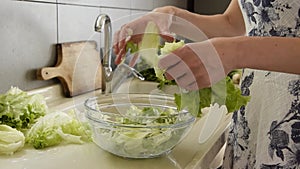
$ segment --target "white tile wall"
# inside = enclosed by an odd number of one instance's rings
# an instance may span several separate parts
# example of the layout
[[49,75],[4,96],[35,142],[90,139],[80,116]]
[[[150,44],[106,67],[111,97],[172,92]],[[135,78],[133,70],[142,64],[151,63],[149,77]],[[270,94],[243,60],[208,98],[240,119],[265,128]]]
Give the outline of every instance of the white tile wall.
[[101,0],[57,0],[58,3],[64,3],[71,4],[84,5],[99,6]]
[[110,16],[112,25],[112,31],[114,32],[119,29],[124,24],[129,22],[130,20],[131,13],[130,10],[125,9],[121,9],[105,8],[101,8],[101,13],[104,13]]
[[96,40],[96,42],[99,38],[95,35],[94,26],[95,21],[100,12],[100,8],[96,7],[85,7],[81,6],[65,5],[58,5],[58,43],[75,41],[90,40]]
[[149,11],[134,10],[131,10],[131,20],[133,20],[142,16],[148,13]]
[[[30,1],[39,2],[47,2],[56,3],[57,0],[32,0]],[[27,0],[23,0],[25,1]]]
[[153,5],[153,0],[131,0],[131,8],[134,9],[141,9],[148,10],[152,10],[154,6],[153,7],[154,3]]
[[0,73],[1,80],[0,87],[0,92],[3,92],[7,90],[12,86],[18,86],[24,89],[30,89],[53,83],[52,81],[44,82],[36,80],[36,69],[46,66],[49,66],[55,63],[55,58],[52,57],[54,52],[53,44],[57,43],[56,38],[57,33],[56,30],[56,6],[52,4],[31,3],[27,2],[7,1],[1,1],[0,12],[0,38],[1,36],[0,47],[1,54]]
[[184,6],[185,0],[30,0],[30,2],[23,1],[1,0],[0,13],[0,35],[1,39],[0,44],[0,78],[2,79],[0,85],[0,93],[6,92],[10,86],[17,86],[25,90],[29,90],[59,82],[55,80],[46,81],[36,80],[36,73],[37,69],[47,66],[54,66],[56,62],[55,44],[63,42],[86,40],[97,40],[101,45],[100,34],[94,32],[94,23],[99,13],[107,13],[112,19],[113,33],[124,24],[137,17],[142,15],[156,7],[166,5]]
[[110,7],[115,7],[126,8],[130,8],[131,4],[131,0],[100,0],[100,4],[101,6]]

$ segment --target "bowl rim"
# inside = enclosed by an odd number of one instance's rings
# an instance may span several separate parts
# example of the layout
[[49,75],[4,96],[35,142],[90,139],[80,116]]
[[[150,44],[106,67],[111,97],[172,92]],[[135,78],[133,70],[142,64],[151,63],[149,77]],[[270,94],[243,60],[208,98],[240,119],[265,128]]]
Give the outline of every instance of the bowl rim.
[[[170,116],[159,116],[164,118],[169,117],[183,115],[188,115],[189,113],[190,117],[187,120],[172,124],[165,125],[161,125],[157,124],[157,125],[129,124],[125,124],[113,122],[106,121],[92,117],[86,110],[85,114],[86,118],[94,122],[100,123],[106,126],[134,128],[163,128],[168,128],[172,127],[172,128],[176,127],[176,128],[184,126],[189,125],[195,121],[197,117],[195,117],[186,110],[181,110],[176,112],[179,112]],[[84,101],[84,107],[90,111],[94,112],[95,113],[100,113],[104,115],[110,115],[109,113],[105,112],[100,112],[100,111],[89,106],[88,107],[88,102],[92,100],[97,100],[97,99],[105,97],[110,98],[110,96],[126,96],[130,95],[135,96],[149,96],[149,94],[133,93],[128,94],[122,93],[113,93],[103,96],[97,96],[89,98]],[[152,97],[150,98],[162,98],[162,97],[174,100],[173,96],[167,94],[167,95],[154,94],[150,96]],[[126,105],[129,103],[118,103],[118,104],[111,105],[113,104],[107,105],[103,105],[106,107],[112,107],[116,105]],[[156,105],[156,106],[169,108],[176,109],[176,107],[165,105]],[[124,114],[124,116],[117,114],[114,116],[125,117],[126,117]],[[145,103],[138,103],[143,105],[147,105]],[[134,116],[137,117],[145,117],[143,116]],[[157,118],[157,116],[156,116],[152,118]]]

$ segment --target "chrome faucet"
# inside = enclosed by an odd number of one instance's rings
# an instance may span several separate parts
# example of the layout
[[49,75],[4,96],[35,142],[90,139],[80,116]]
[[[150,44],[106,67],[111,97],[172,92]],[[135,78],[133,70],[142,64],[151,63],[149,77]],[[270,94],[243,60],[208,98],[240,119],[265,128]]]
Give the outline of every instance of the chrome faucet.
[[97,18],[95,24],[95,31],[97,32],[104,33],[104,46],[102,62],[103,71],[104,75],[105,85],[105,89],[104,89],[106,94],[111,92],[111,82],[113,74],[113,71],[111,63],[112,57],[111,49],[112,47],[112,30],[111,21],[109,16],[105,14],[100,14]]
[[121,84],[129,77],[132,75],[137,78],[144,81],[144,77],[137,71],[133,68],[125,64],[119,64],[115,70],[113,70],[112,63],[112,29],[110,17],[106,14],[100,14],[97,18],[95,24],[95,31],[97,32],[104,33],[104,46],[102,62],[103,71],[105,84],[105,94],[111,93],[116,91]]

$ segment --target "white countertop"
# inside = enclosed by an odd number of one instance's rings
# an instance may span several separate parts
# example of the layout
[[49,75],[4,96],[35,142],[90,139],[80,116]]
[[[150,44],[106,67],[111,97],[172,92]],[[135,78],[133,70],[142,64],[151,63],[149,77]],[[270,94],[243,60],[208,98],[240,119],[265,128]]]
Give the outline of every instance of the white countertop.
[[[22,151],[18,152],[11,156],[0,155],[0,169],[60,169],[64,168],[79,169],[142,169],[170,169],[183,168],[187,169],[202,168],[209,168],[210,164],[223,146],[226,140],[225,132],[230,122],[231,114],[224,115],[216,130],[212,132],[211,137],[205,142],[201,144],[198,142],[199,134],[207,118],[207,114],[197,120],[190,132],[184,140],[172,150],[170,154],[151,159],[128,159],[115,156],[103,150],[93,143],[88,143],[80,145],[63,145],[52,147],[42,150],[36,150],[26,146]],[[67,98],[63,97],[60,85],[55,85],[35,90],[28,92],[41,94],[45,96],[47,103],[51,111],[65,111],[71,108],[79,107],[85,99],[97,95],[101,92],[97,91],[89,93],[72,98]]]

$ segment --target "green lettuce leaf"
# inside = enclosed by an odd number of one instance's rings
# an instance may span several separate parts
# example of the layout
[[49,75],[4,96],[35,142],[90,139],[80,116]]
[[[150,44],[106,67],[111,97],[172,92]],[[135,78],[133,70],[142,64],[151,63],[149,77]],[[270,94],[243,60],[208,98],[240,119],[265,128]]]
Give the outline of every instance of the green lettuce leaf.
[[25,137],[23,133],[7,125],[0,125],[0,154],[11,155],[15,152],[19,150],[24,147],[25,141]]
[[24,131],[28,129],[36,122],[39,117],[43,116],[47,113],[48,109],[48,108],[44,99],[43,96],[37,94],[33,95],[29,95],[28,93],[23,91],[16,87],[13,87],[5,93],[0,95],[0,124],[4,124],[12,127],[17,129],[18,130]]
[[164,57],[166,55],[179,48],[185,45],[184,41],[182,40],[181,40],[177,42],[170,42],[172,43],[168,42],[165,42],[164,46],[160,49],[161,53],[161,56],[159,57]]
[[80,122],[74,117],[66,113],[62,112],[54,112],[46,115],[38,120],[32,127],[28,132],[26,136],[26,143],[32,144],[35,149],[40,149],[60,144],[61,143],[73,143],[80,144],[91,141],[91,131],[87,123]]
[[201,117],[202,113],[202,109],[206,107],[210,107],[211,104],[217,103],[220,105],[226,105],[227,110],[229,113],[233,112],[237,110],[242,106],[248,104],[246,103],[250,100],[250,96],[244,96],[241,94],[241,90],[233,83],[231,78],[230,77],[226,77],[226,78],[215,84],[211,87],[202,89],[195,91],[193,91],[183,92],[179,94],[175,94],[175,102],[179,110],[186,109],[195,116]]

